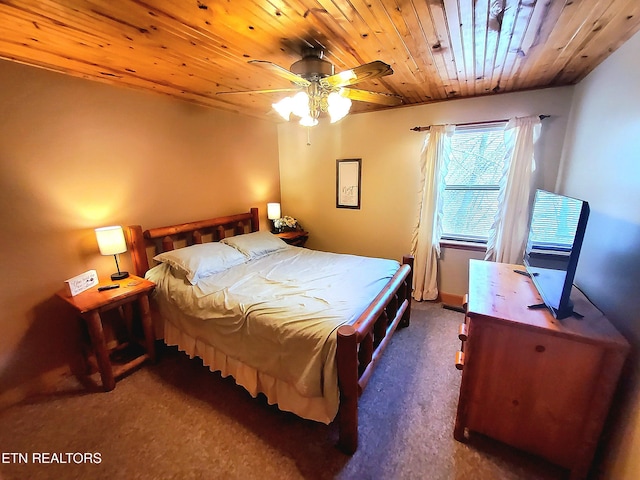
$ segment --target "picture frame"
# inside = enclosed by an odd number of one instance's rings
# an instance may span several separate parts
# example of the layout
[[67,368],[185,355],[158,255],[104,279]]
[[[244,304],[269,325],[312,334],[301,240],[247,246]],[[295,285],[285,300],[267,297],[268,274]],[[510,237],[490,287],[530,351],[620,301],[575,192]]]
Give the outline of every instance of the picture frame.
[[361,201],[361,173],[362,159],[338,159],[336,162],[336,208],[360,209]]

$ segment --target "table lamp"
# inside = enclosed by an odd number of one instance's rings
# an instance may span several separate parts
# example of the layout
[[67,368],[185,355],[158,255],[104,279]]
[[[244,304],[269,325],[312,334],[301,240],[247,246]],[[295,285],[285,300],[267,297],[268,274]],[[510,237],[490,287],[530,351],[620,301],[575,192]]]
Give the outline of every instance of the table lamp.
[[281,208],[280,203],[267,203],[267,214],[268,218],[272,223],[272,232],[276,231],[274,220],[281,218]]
[[117,254],[126,252],[127,248],[123,231],[122,226],[108,226],[95,229],[96,236],[101,255],[113,255],[115,259],[117,269],[117,273],[113,273],[111,277],[112,280],[121,280],[129,276],[129,272],[120,272]]

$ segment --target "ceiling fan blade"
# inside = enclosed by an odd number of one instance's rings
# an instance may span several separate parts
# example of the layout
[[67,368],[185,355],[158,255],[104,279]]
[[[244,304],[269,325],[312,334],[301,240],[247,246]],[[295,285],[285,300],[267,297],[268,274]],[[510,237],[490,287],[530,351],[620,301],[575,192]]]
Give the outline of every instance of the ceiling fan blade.
[[250,90],[245,90],[216,92],[216,95],[241,94],[257,94],[268,93],[291,92],[295,92],[300,91],[300,88],[281,88],[279,89],[272,89]]
[[343,96],[352,100],[380,104],[390,106],[397,106],[403,103],[402,98],[394,95],[349,88],[343,88],[340,93]]
[[392,68],[387,64],[381,61],[374,61],[324,78],[320,80],[320,83],[328,87],[336,87],[354,84],[359,82],[393,74]]
[[252,60],[247,63],[253,64],[267,68],[275,73],[281,77],[286,79],[302,87],[306,87],[311,84],[309,81],[302,77],[274,63],[262,60]]

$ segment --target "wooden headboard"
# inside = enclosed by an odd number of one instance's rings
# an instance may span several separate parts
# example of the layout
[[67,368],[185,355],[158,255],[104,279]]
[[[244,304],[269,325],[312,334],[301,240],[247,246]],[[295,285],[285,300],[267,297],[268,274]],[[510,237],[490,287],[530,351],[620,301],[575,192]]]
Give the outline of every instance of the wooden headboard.
[[259,223],[258,208],[252,208],[249,212],[186,223],[150,229],[143,231],[140,225],[127,226],[125,230],[132,260],[134,273],[141,278],[149,270],[153,257],[160,253],[172,250],[181,246],[203,243],[205,238],[211,237],[211,241],[218,241],[230,235],[236,235],[259,231]]

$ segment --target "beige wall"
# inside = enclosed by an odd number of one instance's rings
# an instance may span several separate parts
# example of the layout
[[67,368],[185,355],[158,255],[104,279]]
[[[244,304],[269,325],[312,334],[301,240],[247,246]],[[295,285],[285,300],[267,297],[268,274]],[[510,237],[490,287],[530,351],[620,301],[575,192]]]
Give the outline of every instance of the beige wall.
[[[552,117],[543,121],[543,133],[537,147],[538,166],[536,186],[554,189],[572,95],[572,86],[521,93],[491,96],[362,114],[350,115],[335,126],[324,122],[309,130],[310,142],[308,146],[307,130],[294,122],[278,125],[283,214],[295,216],[311,234],[308,246],[317,249],[399,259],[410,251],[412,235],[418,212],[419,178],[418,159],[425,134],[411,131],[411,127],[443,123],[460,123],[499,119],[536,114],[548,114]],[[362,158],[362,204],[360,210],[337,209],[335,200],[336,178],[336,160],[340,158]],[[442,292],[461,295],[467,290],[468,258],[482,258],[482,253],[444,249],[441,260],[440,283]]]
[[[46,372],[63,372],[77,351],[77,326],[74,318],[53,296],[66,279],[92,268],[102,276],[115,271],[114,257],[100,257],[92,229],[109,224],[140,224],[151,227],[246,211],[253,206],[260,207],[264,227],[266,202],[280,199],[277,136],[275,124],[228,113],[215,112],[162,96],[118,88],[0,61],[0,203],[2,267],[2,287],[0,294],[0,405],[16,398],[29,389],[40,389],[38,382]],[[127,253],[121,257],[125,268],[130,264]]]
[[640,344],[640,98],[638,92],[640,73],[640,34],[636,34],[577,86],[565,143],[562,172],[558,180],[558,191],[589,201],[591,211],[575,282],[632,343],[632,354],[622,379],[620,392],[606,434],[612,441],[603,443],[601,453],[605,458],[605,479],[640,479],[640,363],[637,355]]

